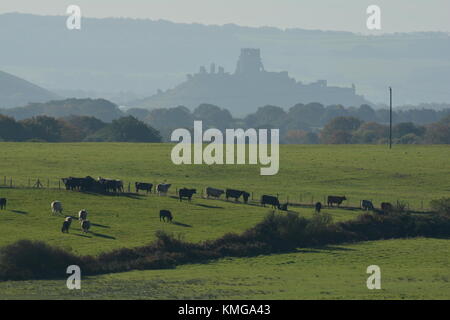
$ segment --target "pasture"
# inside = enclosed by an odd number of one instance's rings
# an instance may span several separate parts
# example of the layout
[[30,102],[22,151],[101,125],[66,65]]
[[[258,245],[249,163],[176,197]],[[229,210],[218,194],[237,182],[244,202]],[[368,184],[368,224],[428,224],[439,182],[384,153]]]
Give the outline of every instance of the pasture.
[[[250,192],[256,201],[262,194],[279,195],[282,203],[286,201],[308,203],[323,201],[326,195],[345,195],[349,200],[344,205],[358,206],[361,199],[372,200],[377,208],[382,201],[406,200],[412,209],[427,209],[430,200],[450,195],[450,148],[446,146],[396,146],[390,151],[384,146],[285,146],[280,146],[280,170],[277,176],[259,176],[259,165],[213,166],[202,165],[180,166],[173,165],[170,159],[171,144],[90,143],[62,144],[38,143],[0,143],[0,185],[11,177],[16,188],[0,187],[0,196],[8,199],[8,209],[0,212],[0,245],[8,244],[20,239],[42,240],[79,254],[97,254],[117,248],[141,246],[152,241],[156,230],[164,230],[174,233],[187,240],[196,242],[219,237],[228,232],[241,232],[261,221],[270,209],[257,205],[202,199],[198,194],[191,202],[178,200],[174,195],[175,188],[196,188],[199,192],[209,186],[219,188],[233,188]],[[441,257],[443,247],[448,247],[448,240],[420,239],[384,241],[346,246],[341,249],[321,249],[297,253],[245,259],[226,259],[204,265],[181,266],[175,270],[133,272],[89,278],[84,297],[161,298],[333,298],[433,297],[433,293],[450,296],[441,286],[448,283],[449,275],[442,270],[442,263],[449,264],[448,248],[445,257]],[[121,179],[127,185],[136,181],[156,183],[172,183],[172,194],[166,197],[128,193],[120,196],[83,193],[58,189],[58,179],[70,176],[82,177],[87,176]],[[402,283],[408,276],[393,275],[392,290],[376,295],[369,295],[363,281],[360,288],[352,287],[352,275],[346,273],[352,260],[370,262],[370,257],[381,259],[394,271],[402,262],[392,253],[408,251],[403,256],[413,279],[422,279],[412,286]],[[30,295],[42,293],[37,286],[53,288],[59,293],[52,298],[65,297],[68,293],[58,289],[62,282],[54,281],[1,282],[0,297],[24,296],[24,290],[31,290]],[[61,234],[62,216],[51,216],[50,203],[55,200],[62,201],[65,215],[75,216],[80,209],[87,208],[92,226],[90,234],[82,234],[78,221],[73,221],[70,234]],[[323,211],[331,213],[335,222],[352,219],[362,212],[325,207]],[[159,222],[159,209],[168,209],[174,214],[174,224]],[[28,188],[28,182],[39,178],[45,185],[48,179],[51,189]],[[313,208],[293,207],[289,209],[307,217],[313,216]],[[429,285],[425,276],[418,276],[424,269],[431,270],[436,283]],[[415,255],[420,258],[420,252],[427,255],[430,264],[414,265]],[[304,286],[281,285],[298,276]],[[134,284],[142,278],[148,279],[149,290]],[[320,279],[321,287],[306,279],[308,275]],[[151,288],[168,287],[159,294]],[[360,277],[367,278],[363,269]],[[406,293],[400,293],[403,285]]]
[[[404,240],[388,240],[319,248],[303,248],[294,253],[245,258],[224,259],[206,264],[184,265],[172,270],[159,270],[137,271],[84,278],[81,290],[67,290],[64,280],[55,280],[8,282],[0,283],[0,298],[7,299],[176,299],[448,299],[450,295],[450,251],[449,240],[429,239],[420,238]],[[368,290],[366,286],[366,267],[376,263],[381,269],[381,290]]]

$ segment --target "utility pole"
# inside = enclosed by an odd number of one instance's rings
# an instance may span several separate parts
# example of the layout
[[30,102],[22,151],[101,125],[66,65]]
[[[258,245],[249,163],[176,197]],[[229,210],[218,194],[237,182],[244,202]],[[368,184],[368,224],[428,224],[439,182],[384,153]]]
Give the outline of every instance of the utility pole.
[[393,88],[389,87],[390,97],[390,121],[389,138],[389,148],[392,149],[392,89]]

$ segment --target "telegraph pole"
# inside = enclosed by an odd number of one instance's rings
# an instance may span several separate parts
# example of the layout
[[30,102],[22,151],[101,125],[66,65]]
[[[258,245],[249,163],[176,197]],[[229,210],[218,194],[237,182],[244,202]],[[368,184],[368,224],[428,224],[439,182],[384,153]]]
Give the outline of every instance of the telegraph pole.
[[392,149],[392,89],[393,88],[389,87],[390,99],[390,121],[389,138],[389,148]]

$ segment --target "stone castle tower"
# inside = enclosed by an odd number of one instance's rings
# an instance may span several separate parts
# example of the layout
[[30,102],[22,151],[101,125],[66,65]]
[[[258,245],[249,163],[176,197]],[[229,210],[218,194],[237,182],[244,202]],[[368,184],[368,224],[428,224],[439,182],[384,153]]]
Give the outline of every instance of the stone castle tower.
[[241,49],[241,53],[238,61],[235,74],[256,74],[265,70],[261,60],[260,49],[245,48]]

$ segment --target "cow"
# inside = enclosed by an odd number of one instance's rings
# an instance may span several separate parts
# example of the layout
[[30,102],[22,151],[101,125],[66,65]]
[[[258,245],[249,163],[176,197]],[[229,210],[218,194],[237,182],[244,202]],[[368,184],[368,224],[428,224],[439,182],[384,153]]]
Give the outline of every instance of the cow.
[[63,223],[61,231],[63,232],[61,233],[69,233],[70,225],[71,227],[72,218],[70,217],[66,217]]
[[60,213],[58,214],[62,214],[63,210],[62,203],[59,201],[53,201],[51,204],[51,209],[53,214]]
[[386,213],[387,212],[389,212],[393,210],[393,208],[394,208],[392,204],[387,202],[383,202],[382,204],[381,202],[381,210]]
[[83,220],[81,223],[81,228],[84,233],[88,233],[88,232],[90,228],[91,224],[89,220]]
[[166,218],[168,221],[168,222],[172,222],[173,218],[173,217],[170,211],[168,210],[160,210],[160,221],[162,221],[166,222]]
[[250,193],[244,191],[243,190],[242,195],[244,202],[245,203],[247,204],[248,202],[249,196],[250,198]]
[[5,198],[0,198],[0,210],[2,210],[6,209],[7,199]]
[[229,198],[234,198],[236,202],[237,202],[240,197],[242,196],[244,200],[245,203],[247,203],[250,195],[248,192],[238,190],[230,189],[226,189],[226,197],[227,201]]
[[98,181],[104,188],[106,192],[112,192],[116,193],[119,192],[123,192],[123,183],[121,180],[107,179],[100,177],[99,176]]
[[216,189],[211,187],[206,188],[207,198],[212,197],[216,198],[216,199],[220,198],[221,195],[225,193],[225,191],[220,189]]
[[267,195],[263,195],[261,198],[261,205],[265,207],[266,204],[270,204],[272,207],[273,208],[280,208],[280,203],[277,197]]
[[140,190],[146,191],[147,195],[149,193],[151,193],[153,185],[154,184],[149,183],[135,182],[135,185],[136,193],[139,193]]
[[285,203],[285,204],[280,205],[279,209],[282,211],[288,211],[288,207],[289,203]]
[[360,204],[360,207],[364,210],[368,211],[369,210],[374,210],[374,207],[372,202],[368,200],[362,200]]
[[171,186],[171,184],[158,184],[157,187],[157,191],[160,196],[162,195],[166,195],[168,191]]
[[194,193],[195,195],[196,193],[196,189],[190,189],[184,188],[179,190],[179,198],[181,203],[183,198],[187,198],[190,202]]
[[315,211],[316,213],[320,213],[322,208],[322,206],[321,202],[317,202],[315,205]]
[[327,203],[329,207],[333,207],[333,204],[337,204],[339,208],[339,206],[343,203],[342,202],[348,199],[344,196],[340,197],[341,196],[328,196]]
[[81,223],[86,220],[87,220],[87,217],[88,213],[86,209],[81,209],[83,210],[80,210],[78,214],[78,218]]
[[82,178],[70,177],[61,179],[64,184],[66,188],[66,190],[77,191],[94,191],[95,187],[97,187],[98,191],[103,191],[105,188],[99,182],[95,181],[95,179],[89,176]]

